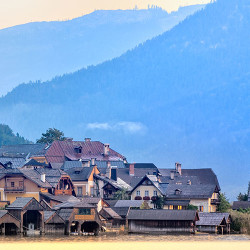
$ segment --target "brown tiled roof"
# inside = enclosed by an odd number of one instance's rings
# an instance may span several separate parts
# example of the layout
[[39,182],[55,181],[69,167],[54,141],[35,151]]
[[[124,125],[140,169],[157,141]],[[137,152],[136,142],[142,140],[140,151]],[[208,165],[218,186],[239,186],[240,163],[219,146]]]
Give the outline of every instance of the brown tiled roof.
[[[48,162],[64,162],[66,157],[70,160],[89,160],[92,158],[96,158],[96,160],[112,161],[121,160],[125,159],[125,157],[117,152],[113,150],[110,147],[109,151],[109,155],[108,156],[104,156],[104,144],[98,141],[73,141],[67,140],[69,141],[54,141],[46,153],[46,158]],[[76,153],[74,149],[78,147],[82,147],[82,153]]]

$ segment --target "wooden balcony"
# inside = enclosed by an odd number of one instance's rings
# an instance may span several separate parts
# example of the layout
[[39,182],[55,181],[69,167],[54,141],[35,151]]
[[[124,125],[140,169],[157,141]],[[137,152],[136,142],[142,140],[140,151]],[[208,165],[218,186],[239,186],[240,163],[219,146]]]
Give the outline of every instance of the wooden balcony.
[[218,199],[211,199],[211,205],[216,205],[220,203]]
[[5,192],[16,192],[21,193],[25,192],[25,190],[24,186],[13,187],[9,186],[5,186],[4,189]]

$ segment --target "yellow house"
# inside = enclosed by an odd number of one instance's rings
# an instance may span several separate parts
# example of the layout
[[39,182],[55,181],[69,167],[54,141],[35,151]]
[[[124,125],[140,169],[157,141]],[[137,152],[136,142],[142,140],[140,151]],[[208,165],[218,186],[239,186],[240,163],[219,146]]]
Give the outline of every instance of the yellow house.
[[39,192],[48,192],[48,189],[52,187],[47,181],[42,179],[40,174],[34,170],[30,170],[12,169],[0,169],[0,201],[8,201],[11,203],[15,201],[17,197],[33,197],[37,200],[39,200]]

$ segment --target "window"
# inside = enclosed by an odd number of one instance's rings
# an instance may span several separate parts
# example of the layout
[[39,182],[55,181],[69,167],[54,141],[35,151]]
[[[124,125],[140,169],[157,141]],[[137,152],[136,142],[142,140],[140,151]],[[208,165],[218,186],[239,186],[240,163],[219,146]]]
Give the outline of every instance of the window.
[[199,206],[199,211],[202,212],[203,212],[204,208],[203,206]]
[[23,181],[19,181],[19,187],[23,187]]
[[157,192],[156,189],[153,193],[154,196],[157,196]]
[[169,209],[173,210],[173,205],[169,205]]
[[137,196],[140,196],[140,190],[137,190],[136,193]]
[[178,210],[182,210],[182,206],[178,205]]
[[82,194],[82,187],[77,187],[77,195],[81,196]]
[[147,190],[145,190],[145,196],[149,196],[149,191]]
[[13,182],[11,182],[11,187],[14,187],[15,185],[15,183]]
[[79,209],[78,214],[81,215],[91,215],[91,209],[81,209],[83,208]]

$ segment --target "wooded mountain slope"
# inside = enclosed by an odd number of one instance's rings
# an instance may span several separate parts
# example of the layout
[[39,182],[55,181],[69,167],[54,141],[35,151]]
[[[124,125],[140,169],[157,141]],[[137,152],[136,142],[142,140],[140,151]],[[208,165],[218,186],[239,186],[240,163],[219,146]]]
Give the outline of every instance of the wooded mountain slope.
[[200,167],[212,167],[218,176],[224,190],[235,190],[235,195],[248,183],[250,174],[249,169],[250,157],[249,153],[250,141],[249,119],[250,101],[249,97],[250,91],[249,31],[250,11],[250,0],[219,0],[192,16],[171,30],[114,60],[67,75],[62,76],[45,83],[35,83],[19,86],[4,98],[0,99],[0,114],[4,121],[30,138],[37,138],[42,131],[49,127],[56,127],[73,137],[80,139],[87,136],[111,143],[131,161],[153,162],[160,167],[170,167],[176,161],[183,163],[183,167],[189,168]]

